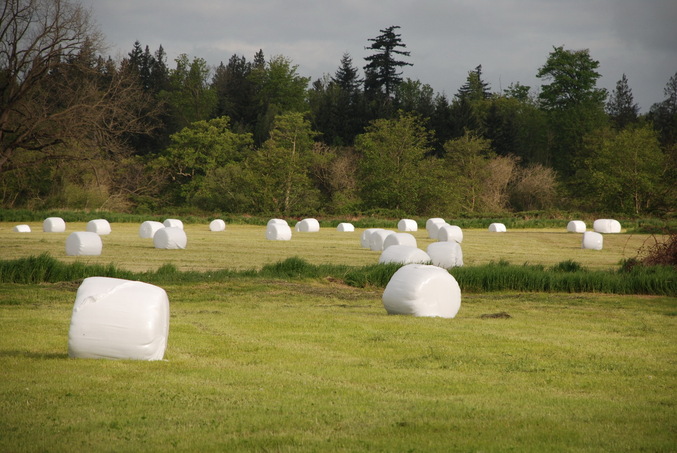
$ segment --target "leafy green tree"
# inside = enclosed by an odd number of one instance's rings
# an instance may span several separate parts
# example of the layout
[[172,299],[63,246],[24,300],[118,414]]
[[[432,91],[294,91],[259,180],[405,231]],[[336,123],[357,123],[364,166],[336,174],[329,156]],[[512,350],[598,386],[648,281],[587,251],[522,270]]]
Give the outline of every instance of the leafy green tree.
[[397,26],[391,26],[381,30],[381,35],[368,40],[373,43],[365,49],[376,52],[366,57],[367,64],[364,68],[365,74],[365,90],[367,94],[373,97],[378,97],[382,94],[386,99],[390,99],[394,94],[397,87],[402,81],[402,72],[398,70],[404,66],[412,66],[412,64],[402,60],[398,60],[398,56],[408,57],[410,52],[399,49],[407,46],[401,41],[401,35],[395,32],[401,27]]
[[627,76],[623,74],[621,79],[616,84],[616,88],[612,92],[610,97],[606,105],[606,110],[612,122],[617,129],[622,129],[633,123],[638,122],[638,117],[639,107],[634,101],[633,93],[628,84]]
[[424,118],[429,118],[433,115],[435,107],[435,98],[433,89],[428,84],[424,84],[417,80],[415,81],[408,78],[398,85],[395,94],[395,104],[397,108],[406,112],[412,112],[417,114]]

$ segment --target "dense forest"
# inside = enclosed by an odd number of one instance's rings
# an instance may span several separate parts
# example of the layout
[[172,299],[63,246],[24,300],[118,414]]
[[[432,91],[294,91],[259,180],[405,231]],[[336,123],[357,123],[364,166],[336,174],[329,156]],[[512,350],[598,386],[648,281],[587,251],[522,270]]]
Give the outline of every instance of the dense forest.
[[677,76],[666,74],[665,99],[641,116],[625,73],[610,93],[597,87],[599,62],[588,51],[554,47],[536,74],[543,84],[535,88],[515,82],[499,93],[483,80],[482,65],[470,68],[465,82],[452,96],[436,92],[426,83],[405,77],[409,54],[399,26],[383,28],[364,44],[369,54],[360,64],[344,53],[335,72],[314,80],[298,73],[298,66],[283,55],[266,56],[262,50],[252,56],[233,55],[213,68],[203,58],[181,55],[171,64],[162,46],[154,50],[137,41],[119,62],[101,52],[105,44],[87,11],[69,0],[7,0],[0,24],[0,208],[61,208],[137,212],[141,213],[182,209],[202,212],[292,216],[384,213],[447,217],[528,211],[562,210],[635,216],[674,216],[677,202]]

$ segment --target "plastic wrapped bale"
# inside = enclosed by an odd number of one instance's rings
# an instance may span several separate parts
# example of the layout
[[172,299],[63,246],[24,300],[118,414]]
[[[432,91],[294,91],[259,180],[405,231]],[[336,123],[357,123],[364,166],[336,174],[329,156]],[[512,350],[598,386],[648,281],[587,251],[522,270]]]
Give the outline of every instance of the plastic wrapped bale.
[[163,223],[164,227],[168,227],[177,228],[183,229],[184,227],[183,223],[181,220],[177,219],[165,219]]
[[13,232],[26,233],[30,233],[31,231],[30,225],[22,224],[21,225],[17,225],[14,227],[13,228]]
[[297,232],[320,232],[320,224],[316,219],[312,218],[308,218],[300,221],[296,224],[295,228]]
[[445,220],[441,218],[429,218],[426,222],[426,228],[428,235],[430,239],[437,239],[438,231],[440,226],[446,224]]
[[458,243],[463,243],[463,232],[461,228],[455,225],[444,224],[440,226],[437,237],[438,241],[446,242],[450,241],[454,241]]
[[586,226],[585,222],[578,220],[573,220],[567,223],[567,232],[580,233],[584,233],[586,230]]
[[392,263],[406,264],[419,263],[423,264],[431,262],[429,255],[424,251],[414,246],[404,245],[393,245],[383,250],[379,259],[379,264]]
[[427,248],[427,254],[429,255],[431,263],[436,266],[447,269],[454,267],[458,267],[463,266],[463,255],[461,245],[455,241],[446,241],[444,242],[435,242],[430,244]]
[[63,219],[59,217],[48,217],[43,222],[43,231],[46,232],[55,233],[66,232],[66,225]]
[[583,232],[582,244],[582,248],[585,249],[601,250],[603,247],[603,235],[599,233],[590,231]]
[[616,220],[612,219],[596,219],[593,224],[593,228],[594,232],[603,233],[621,233],[621,227],[620,223]]
[[154,247],[158,249],[185,249],[187,245],[187,237],[185,232],[182,228],[176,227],[166,227],[157,231],[153,237]]
[[286,241],[291,240],[292,236],[292,231],[288,224],[284,223],[275,223],[267,225],[266,234],[266,239],[271,240]]
[[153,238],[156,232],[164,227],[163,223],[156,221],[144,221],[141,225],[139,229],[139,236],[142,238]]
[[507,231],[505,225],[502,223],[491,223],[488,229],[489,232],[505,232]]
[[209,225],[209,227],[210,231],[215,232],[220,232],[225,230],[226,228],[226,222],[221,219],[216,219],[212,221],[211,221]]
[[371,236],[375,231],[380,230],[382,229],[378,228],[368,228],[363,231],[363,232],[361,236],[361,247],[366,248],[370,248],[371,246]]
[[99,235],[93,232],[72,232],[67,238],[65,244],[65,249],[66,255],[73,256],[85,255],[88,256],[97,256],[102,254],[102,241]]
[[383,244],[383,250],[384,250],[391,246],[398,245],[405,245],[413,247],[417,247],[417,243],[416,239],[412,234],[403,232],[401,233],[393,232],[384,239]]
[[373,251],[382,251],[384,248],[384,242],[386,238],[390,235],[395,233],[394,231],[382,229],[378,229],[370,234],[370,249]]
[[408,264],[396,271],[385,288],[382,299],[386,311],[390,314],[401,314],[425,317],[436,317],[451,318],[455,317],[461,307],[461,290],[455,278],[446,270],[436,266],[420,264]]
[[77,292],[72,314],[68,338],[68,353],[70,357],[77,358],[131,359],[138,360],[162,360],[166,349],[169,330],[169,302],[165,289],[142,282],[103,277],[89,277],[83,281]]
[[346,223],[344,222],[339,224],[337,227],[337,231],[340,232],[354,232],[355,230],[354,226],[350,223]]
[[283,219],[273,218],[274,219],[270,219],[267,223],[267,226],[269,226],[273,224],[277,224],[288,225],[287,221]]
[[415,232],[418,230],[418,226],[416,221],[412,219],[401,219],[398,223],[398,229],[399,231],[408,232]]
[[111,227],[109,222],[105,219],[96,219],[88,222],[86,226],[86,231],[95,233],[99,235],[109,235],[111,232]]

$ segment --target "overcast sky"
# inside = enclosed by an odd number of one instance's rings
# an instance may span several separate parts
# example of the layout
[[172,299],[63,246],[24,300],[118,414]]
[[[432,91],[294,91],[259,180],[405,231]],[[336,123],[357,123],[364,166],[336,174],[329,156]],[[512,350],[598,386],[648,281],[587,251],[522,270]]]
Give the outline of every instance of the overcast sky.
[[670,77],[677,73],[677,0],[666,0],[81,0],[84,5],[91,5],[93,15],[110,46],[109,53],[114,57],[126,56],[136,40],[154,52],[161,44],[168,55],[168,67],[175,68],[174,58],[182,53],[203,58],[212,66],[227,62],[233,54],[244,55],[249,62],[260,48],[267,58],[282,54],[297,65],[299,75],[315,80],[326,74],[334,74],[344,53],[349,53],[360,73],[370,52],[364,49],[380,30],[392,25],[400,26],[401,40],[412,55],[407,59],[414,66],[404,68],[403,77],[419,80],[451,98],[465,81],[469,72],[481,63],[485,80],[496,93],[516,82],[538,88],[543,82],[534,76],[556,45],[570,50],[589,49],[592,58],[600,62],[599,72],[603,75],[598,85],[611,91],[624,72],[642,113],[646,113],[652,104],[665,99],[663,91]]

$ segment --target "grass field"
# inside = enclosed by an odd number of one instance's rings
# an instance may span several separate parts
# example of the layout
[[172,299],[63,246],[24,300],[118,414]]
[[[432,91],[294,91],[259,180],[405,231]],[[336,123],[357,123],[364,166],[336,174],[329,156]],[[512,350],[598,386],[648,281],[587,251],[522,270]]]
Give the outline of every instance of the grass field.
[[[163,285],[170,298],[170,337],[164,361],[152,362],[69,359],[67,353],[68,328],[78,282],[26,285],[0,284],[0,451],[415,451],[677,451],[677,300],[673,297],[607,295],[603,294],[464,293],[460,312],[455,319],[418,318],[386,315],[381,302],[382,289],[349,287],[333,280],[241,278],[215,283]],[[144,271],[171,262],[183,270],[249,269],[297,255],[313,263],[373,264],[380,254],[359,248],[359,231],[351,234],[325,230],[316,234],[295,234],[291,242],[265,241],[263,227],[232,225],[223,233],[210,233],[205,226],[187,225],[187,250],[158,250],[137,235],[138,224],[113,224],[113,234],[105,237],[102,257],[65,257],[64,242],[68,233],[42,233],[38,223],[30,234],[11,233],[11,224],[0,224],[3,260],[48,253],[66,262],[114,263],[125,269]],[[648,236],[606,235],[604,251],[580,250],[580,235],[545,230],[513,231],[501,234],[466,229],[463,247],[466,266],[504,259],[513,263],[554,264],[571,259],[593,269],[615,267],[620,259],[632,257]],[[481,315],[507,312],[511,318],[486,318]],[[418,232],[419,247],[426,248],[425,232]],[[68,231],[84,230],[84,224],[68,224]]]

